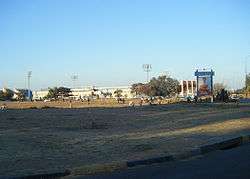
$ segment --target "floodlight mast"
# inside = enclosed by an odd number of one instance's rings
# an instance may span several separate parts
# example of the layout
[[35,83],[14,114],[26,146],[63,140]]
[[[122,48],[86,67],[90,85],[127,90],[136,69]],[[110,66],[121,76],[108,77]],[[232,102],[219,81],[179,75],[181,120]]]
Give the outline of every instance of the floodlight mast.
[[247,55],[245,58],[245,88],[246,98],[248,95],[247,89],[248,85],[247,83],[248,75],[248,65],[247,60],[250,56],[250,55]]
[[32,71],[28,71],[27,77],[28,81],[28,98],[30,101],[31,97],[31,93],[30,84],[30,80],[32,76]]
[[149,81],[149,73],[152,69],[152,68],[151,64],[143,64],[143,69],[147,74],[147,84]]

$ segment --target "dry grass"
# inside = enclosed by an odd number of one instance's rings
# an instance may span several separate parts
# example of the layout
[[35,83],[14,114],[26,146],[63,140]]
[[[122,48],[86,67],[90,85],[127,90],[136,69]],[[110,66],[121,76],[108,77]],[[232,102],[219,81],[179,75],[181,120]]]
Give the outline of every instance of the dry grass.
[[[83,108],[71,109],[49,108],[41,110],[30,109],[24,110],[12,110],[0,111],[0,159],[1,163],[0,168],[0,177],[3,175],[17,176],[31,174],[36,174],[37,172],[52,173],[70,168],[75,168],[75,174],[85,173],[90,174],[93,170],[101,172],[112,169],[117,169],[116,164],[106,167],[98,164],[112,163],[114,161],[119,161],[134,160],[178,153],[186,151],[211,142],[216,142],[225,138],[229,138],[250,132],[250,106],[220,105],[202,105],[174,104],[172,105],[148,106],[133,108],[120,107],[114,108]],[[45,105],[57,105],[52,102]],[[31,103],[24,103],[27,107]]]
[[[71,101],[73,102],[67,101],[57,101],[45,102],[41,101],[27,102],[0,102],[0,106],[2,106],[4,104],[10,109],[36,109],[55,108],[77,108],[96,107],[121,107],[128,106],[131,101],[132,101],[137,105],[139,105],[140,101],[139,99],[127,99],[124,104],[120,102],[119,104],[115,99],[100,99],[98,100],[92,100],[88,105],[88,102],[86,101],[80,102],[82,101]],[[162,101],[162,104],[169,104],[177,102],[177,100],[175,99],[167,99]]]
[[244,118],[242,119],[235,119],[227,121],[219,122],[214,123],[210,124],[201,125],[189,128],[187,128],[171,131],[164,131],[155,132],[155,131],[151,133],[149,132],[131,133],[126,137],[129,139],[134,140],[143,139],[147,139],[161,137],[169,138],[170,137],[179,135],[180,136],[199,134],[206,133],[204,134],[213,133],[219,133],[223,134],[224,133],[228,133],[243,130],[250,130],[250,118]]

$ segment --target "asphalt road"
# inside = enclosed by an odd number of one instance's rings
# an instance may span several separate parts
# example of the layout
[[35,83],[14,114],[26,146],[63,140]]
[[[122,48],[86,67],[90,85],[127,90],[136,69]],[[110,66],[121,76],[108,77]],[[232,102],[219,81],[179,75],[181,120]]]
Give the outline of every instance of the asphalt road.
[[95,175],[97,176],[78,177],[76,178],[93,179],[115,179],[120,178],[133,179],[144,178],[142,179],[151,178],[164,179],[168,178],[173,179],[195,178],[200,179],[217,179],[215,178],[224,179],[232,178],[235,179],[250,179],[250,143],[239,147],[228,150],[218,151],[201,156],[191,159],[183,161],[173,162],[166,163],[158,165],[146,166],[107,174]]

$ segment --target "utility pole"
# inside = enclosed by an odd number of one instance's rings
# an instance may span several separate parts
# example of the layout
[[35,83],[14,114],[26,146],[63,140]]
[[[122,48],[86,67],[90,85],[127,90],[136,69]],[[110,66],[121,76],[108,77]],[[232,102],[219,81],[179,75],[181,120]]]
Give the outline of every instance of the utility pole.
[[32,71],[28,71],[27,77],[28,81],[28,99],[31,100],[31,93],[30,84],[30,80],[32,75]]
[[72,75],[71,78],[73,82],[73,88],[77,87],[76,86],[76,82],[78,78],[78,75],[74,74],[76,75]]
[[143,64],[143,69],[147,74],[147,84],[149,81],[149,73],[152,69],[152,68],[151,64]]
[[248,97],[248,93],[247,89],[248,87],[247,81],[248,77],[248,65],[247,60],[250,56],[250,55],[247,55],[245,59],[245,91],[246,99]]

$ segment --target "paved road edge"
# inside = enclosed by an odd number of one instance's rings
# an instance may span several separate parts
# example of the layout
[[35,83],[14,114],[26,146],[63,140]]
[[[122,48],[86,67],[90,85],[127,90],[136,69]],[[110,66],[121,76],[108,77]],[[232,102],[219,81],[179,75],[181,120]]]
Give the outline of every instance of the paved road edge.
[[23,179],[36,178],[53,178],[57,177],[70,178],[76,176],[88,175],[92,175],[100,173],[113,172],[113,171],[122,170],[139,166],[148,165],[173,161],[177,161],[190,158],[201,155],[218,150],[224,150],[236,147],[250,142],[250,135],[246,135],[234,138],[233,138],[219,142],[199,147],[199,148],[192,150],[180,154],[151,158],[142,160],[128,161],[116,162],[104,164],[87,165],[71,169],[59,174],[49,174],[18,177]]

